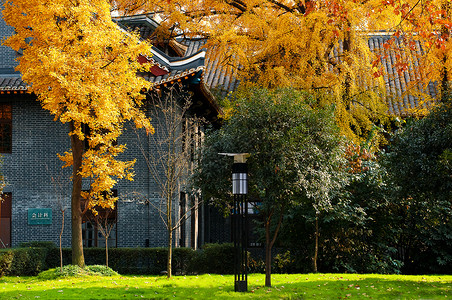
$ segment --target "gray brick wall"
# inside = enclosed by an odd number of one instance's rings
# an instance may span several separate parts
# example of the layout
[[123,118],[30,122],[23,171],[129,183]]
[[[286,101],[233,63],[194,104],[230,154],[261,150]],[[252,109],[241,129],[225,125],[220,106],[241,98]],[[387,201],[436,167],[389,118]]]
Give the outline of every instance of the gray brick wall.
[[[69,178],[72,169],[61,169],[62,163],[58,158],[57,154],[70,150],[70,143],[68,133],[68,125],[55,121],[48,112],[43,110],[33,96],[29,95],[9,94],[11,95],[0,95],[0,101],[12,103],[13,107],[13,135],[12,153],[3,155],[3,164],[2,169],[8,183],[5,192],[12,192],[12,245],[17,247],[21,242],[34,241],[52,241],[58,244],[58,239],[61,228],[62,216],[60,209],[60,202],[66,208],[65,215],[65,225],[63,237],[63,246],[69,247],[71,234],[70,223],[70,205],[71,183]],[[134,169],[135,174],[134,181],[120,180],[116,187],[120,199],[118,203],[117,247],[134,247],[145,246],[145,242],[148,238],[151,247],[166,246],[167,236],[167,231],[156,209],[151,205],[146,205],[144,199],[149,199],[156,206],[159,202],[159,196],[157,186],[149,172],[141,152],[138,146],[135,130],[128,124],[124,133],[119,139],[119,143],[126,143],[128,148],[121,158],[128,160],[137,159]],[[27,212],[29,208],[51,208],[53,218],[52,225],[28,225]],[[190,221],[185,224],[187,238],[190,237]],[[140,132],[143,141],[147,140],[144,132]],[[83,189],[88,189],[88,181],[83,184]],[[178,230],[173,238],[178,243]],[[152,144],[145,143],[145,147],[152,149]],[[189,240],[185,245],[190,245]]]
[[[69,206],[70,188],[60,194],[52,183],[52,177],[58,181],[58,177],[68,178],[68,170],[61,170],[62,164],[56,155],[69,149],[67,126],[53,121],[52,117],[45,111],[41,109],[39,103],[29,95],[2,95],[1,100],[12,103],[13,107],[12,112],[13,116],[12,123],[13,130],[12,153],[3,154],[3,164],[2,169],[8,184],[4,191],[12,193],[12,245],[16,247],[19,243],[27,241],[44,240],[57,242],[60,230],[62,216],[59,209],[59,200],[64,205]],[[51,208],[53,219],[52,225],[28,225],[27,212],[29,208]],[[64,233],[65,246],[70,244],[66,241],[70,240],[70,217],[66,217]],[[68,211],[67,216],[71,215]]]

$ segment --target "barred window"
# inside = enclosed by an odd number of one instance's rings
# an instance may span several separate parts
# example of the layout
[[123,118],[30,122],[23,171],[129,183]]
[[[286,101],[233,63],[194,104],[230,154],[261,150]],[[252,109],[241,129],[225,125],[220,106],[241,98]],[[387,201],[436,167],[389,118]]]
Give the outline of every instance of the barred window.
[[12,149],[12,108],[11,104],[0,103],[0,153],[11,153]]

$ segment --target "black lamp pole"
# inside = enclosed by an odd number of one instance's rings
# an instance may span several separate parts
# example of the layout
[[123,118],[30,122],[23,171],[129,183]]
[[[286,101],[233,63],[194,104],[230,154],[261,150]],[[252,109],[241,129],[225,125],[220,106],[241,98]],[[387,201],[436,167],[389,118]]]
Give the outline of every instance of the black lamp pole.
[[220,154],[234,157],[234,163],[232,167],[232,187],[234,204],[232,212],[232,238],[234,245],[234,288],[236,292],[247,292],[247,277],[248,261],[247,257],[248,235],[248,205],[247,201],[248,187],[248,176],[246,159],[249,154],[240,154],[220,153]]

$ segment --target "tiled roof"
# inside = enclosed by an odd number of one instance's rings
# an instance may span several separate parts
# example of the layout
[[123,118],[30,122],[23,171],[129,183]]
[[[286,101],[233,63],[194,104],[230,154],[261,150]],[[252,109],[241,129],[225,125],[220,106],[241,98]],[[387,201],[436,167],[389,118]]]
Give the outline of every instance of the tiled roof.
[[[141,74],[144,78],[158,86],[159,85],[170,83],[184,79],[188,79],[192,76],[199,75],[198,73],[204,70],[205,56],[205,51],[201,50],[189,56],[183,57],[172,58],[155,48],[151,49],[153,56],[148,58],[151,63],[168,72],[167,74],[160,76],[154,76],[151,74]],[[20,74],[0,74],[0,91],[26,91],[28,88],[26,84],[22,81]]]
[[23,92],[27,91],[28,87],[26,83],[22,80],[21,76],[17,74],[12,75],[10,74],[0,74],[0,91],[1,93],[8,92]]
[[[240,82],[239,81],[235,69],[231,66],[225,66],[221,64],[221,59],[219,55],[207,49],[205,66],[205,71],[203,75],[203,81],[209,89],[215,92],[215,94],[225,97],[229,93],[236,90]],[[206,43],[206,39],[190,39],[181,41],[188,46],[186,55],[190,55],[198,51],[203,48]]]
[[120,17],[112,18],[125,29],[139,33],[141,37],[146,38],[150,36],[159,25],[153,18],[153,14],[142,14],[144,15],[139,15]]
[[198,66],[198,67],[185,70],[173,70],[171,71],[167,74],[160,76],[154,76],[151,74],[141,74],[142,77],[151,82],[156,86],[163,85],[170,83],[174,83],[174,82],[183,80],[183,79],[187,80],[191,77],[196,77],[196,76],[199,72],[204,70],[204,66]]
[[[152,76],[152,74],[144,74],[143,77],[156,85],[163,85],[177,81],[188,80],[192,77],[197,79],[202,71],[202,82],[215,96],[224,97],[229,93],[237,89],[239,82],[235,68],[231,66],[224,66],[221,62],[221,57],[210,49],[204,50],[206,39],[200,38],[178,40],[178,42],[187,46],[184,57],[169,57],[154,46],[153,55],[149,60],[160,68],[168,73],[161,76]],[[403,116],[411,113],[414,108],[421,104],[419,98],[409,93],[413,83],[419,80],[420,75],[416,69],[419,65],[419,55],[422,50],[418,43],[408,56],[412,67],[400,74],[395,69],[396,54],[394,50],[387,49],[382,45],[392,37],[388,34],[377,34],[369,36],[368,44],[371,51],[380,55],[384,71],[384,79],[386,90],[386,98],[390,114]],[[0,74],[0,92],[11,91],[26,91],[27,87],[18,74]],[[120,21],[135,28],[139,28],[144,35],[149,35],[157,24],[148,15],[143,15],[136,18],[124,18]],[[419,83],[414,87],[434,100],[438,93],[436,83],[431,83],[425,88]]]
[[[416,69],[419,65],[419,57],[422,49],[418,43],[416,49],[412,51],[410,58],[411,62],[415,68],[410,68],[406,71],[399,75],[395,67],[396,58],[396,54],[393,50],[387,49],[382,45],[392,37],[388,34],[376,34],[369,36],[368,44],[371,51],[382,56],[382,63],[384,70],[384,79],[386,90],[386,97],[389,113],[402,116],[409,115],[418,105],[428,105],[424,103],[420,104],[419,99],[408,92],[415,88],[434,99],[436,98],[438,93],[436,83],[430,83],[426,90],[421,83],[417,83],[415,87],[411,86],[420,76]],[[223,97],[237,88],[239,84],[236,73],[231,66],[223,66],[220,58],[207,49],[206,62],[206,69],[203,76],[205,84],[211,89],[216,91],[216,93]],[[197,51],[205,45],[206,39],[193,39],[191,40],[183,40],[182,43],[188,45],[187,55]]]
[[[370,50],[376,54],[381,56],[381,62],[384,69],[383,77],[385,83],[387,104],[391,114],[399,115],[403,116],[411,114],[413,109],[421,107],[425,107],[429,104],[422,102],[419,97],[424,97],[428,96],[435,100],[438,95],[437,83],[430,82],[426,88],[421,83],[421,76],[418,69],[420,65],[420,57],[422,52],[422,48],[420,44],[416,43],[415,48],[411,50],[404,50],[409,52],[401,52],[397,53],[391,47],[385,48],[383,45],[391,39],[391,35],[387,34],[369,35],[368,43]],[[395,68],[397,54],[406,57],[410,66],[407,70],[399,74]],[[402,47],[400,41],[396,40],[397,46]],[[422,94],[425,96],[415,96],[412,94]]]

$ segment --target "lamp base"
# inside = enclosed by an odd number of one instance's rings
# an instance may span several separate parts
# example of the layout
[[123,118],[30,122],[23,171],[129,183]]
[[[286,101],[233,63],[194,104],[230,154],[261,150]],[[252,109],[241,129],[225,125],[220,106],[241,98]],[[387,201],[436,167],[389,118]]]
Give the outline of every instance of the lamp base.
[[247,281],[245,280],[241,280],[243,281],[235,281],[235,292],[247,292]]

